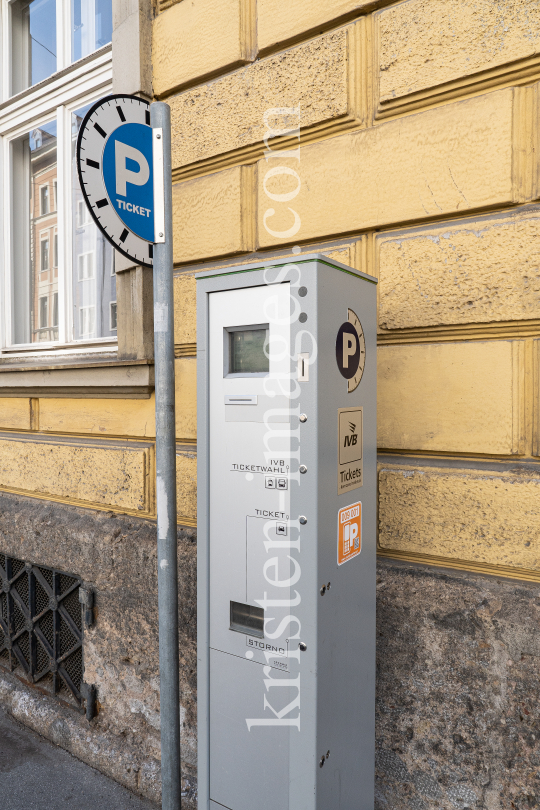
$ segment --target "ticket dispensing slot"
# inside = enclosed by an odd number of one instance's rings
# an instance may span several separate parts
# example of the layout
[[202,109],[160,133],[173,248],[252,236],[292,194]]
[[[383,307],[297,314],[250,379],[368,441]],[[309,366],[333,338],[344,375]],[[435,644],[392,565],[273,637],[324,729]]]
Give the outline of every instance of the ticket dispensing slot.
[[230,604],[230,629],[242,633],[260,638],[264,638],[264,609],[231,601]]
[[225,405],[258,405],[258,399],[257,395],[225,395]]

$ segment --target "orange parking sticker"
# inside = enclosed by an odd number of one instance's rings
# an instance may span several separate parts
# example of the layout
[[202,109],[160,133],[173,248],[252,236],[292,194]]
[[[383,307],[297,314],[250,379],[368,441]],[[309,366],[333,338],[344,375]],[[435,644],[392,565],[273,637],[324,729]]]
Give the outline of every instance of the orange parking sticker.
[[362,506],[361,501],[341,509],[338,514],[337,558],[340,565],[360,554],[362,546],[361,529],[361,524]]

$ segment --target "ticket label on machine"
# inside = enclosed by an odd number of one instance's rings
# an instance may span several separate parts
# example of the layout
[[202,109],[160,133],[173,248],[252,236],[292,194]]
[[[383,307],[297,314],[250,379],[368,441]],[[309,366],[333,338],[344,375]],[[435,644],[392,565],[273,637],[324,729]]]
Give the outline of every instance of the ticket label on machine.
[[363,411],[362,407],[338,409],[338,461],[337,488],[338,494],[348,492],[363,485]]
[[339,510],[338,517],[337,552],[338,564],[339,566],[360,554],[362,547],[362,538],[361,534],[362,518],[362,505],[360,501]]

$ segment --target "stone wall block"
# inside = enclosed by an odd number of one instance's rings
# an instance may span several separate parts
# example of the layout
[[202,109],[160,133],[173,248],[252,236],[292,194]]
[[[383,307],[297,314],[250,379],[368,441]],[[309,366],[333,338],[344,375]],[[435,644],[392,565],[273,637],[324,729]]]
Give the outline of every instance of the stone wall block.
[[197,460],[196,447],[191,448],[186,446],[177,448],[177,501],[178,523],[182,525],[195,526],[197,518]]
[[0,429],[29,430],[31,426],[30,421],[31,415],[30,402],[30,398],[0,398]]
[[254,211],[253,176],[253,167],[238,166],[213,174],[173,185],[173,224],[175,232],[174,249],[174,263],[196,262],[205,259],[253,250]]
[[514,197],[513,174],[513,125],[514,97],[512,88],[458,102],[352,133],[345,134],[302,147],[300,163],[284,160],[282,164],[299,173],[301,185],[297,195],[298,180],[290,174],[266,177],[268,170],[267,161],[260,161],[258,169],[258,238],[260,246],[270,246],[300,239],[314,239],[403,222],[510,203]]
[[540,571],[540,556],[537,539],[540,529],[540,478],[537,472],[499,472],[495,470],[446,469],[438,468],[382,465],[379,474],[380,497],[379,510],[379,545],[382,550],[434,556],[441,558]]
[[282,0],[258,0],[257,7],[258,46],[260,51],[264,52],[272,49],[281,43],[288,42],[308,33],[319,33],[321,29],[338,20],[358,16],[368,7],[373,5],[372,0],[335,0],[331,3],[324,0],[290,0],[286,2]]
[[133,437],[155,437],[155,399],[153,393],[150,398],[145,400],[99,399],[65,399],[44,397],[40,399],[40,428],[42,432],[79,434],[90,434]]
[[175,391],[176,413],[176,434],[179,440],[184,439],[195,440],[197,425],[197,386],[196,367],[197,361],[195,356],[176,358],[175,363]]
[[524,343],[520,341],[473,342],[379,346],[378,351],[378,444],[381,449],[508,455],[524,453]]
[[176,274],[173,285],[174,295],[174,339],[175,345],[196,343],[196,281],[193,272]]
[[[238,150],[248,151],[257,145],[257,152],[264,148],[263,140],[267,132],[267,125],[276,129],[301,126],[303,135],[307,129],[354,117],[357,109],[355,67],[359,45],[356,26],[350,26],[330,33],[277,55],[263,59],[204,85],[186,91],[170,99],[173,136],[172,153],[173,169],[203,160],[218,163],[217,157]],[[268,111],[277,108],[300,109],[300,115],[266,115]],[[276,149],[276,140],[272,139],[269,147]],[[350,70],[354,74],[349,82]]]
[[502,216],[492,215],[476,219],[381,234],[376,237],[379,283],[379,328],[389,330],[461,324],[540,319],[540,207],[536,206]]
[[3,437],[0,443],[0,488],[58,499],[85,503],[90,506],[105,506],[122,511],[151,512],[150,472],[151,454],[150,448],[115,446],[107,443],[97,446],[48,441],[12,440]]
[[375,13],[379,94],[382,102],[401,98],[503,66],[532,57],[540,58],[540,7],[536,0],[509,0],[501,5],[490,0],[409,0]]
[[192,0],[178,3],[159,14],[154,21],[152,41],[153,69],[153,84],[155,97],[162,97],[185,85],[222,71],[230,70],[255,58],[255,5],[253,0]]

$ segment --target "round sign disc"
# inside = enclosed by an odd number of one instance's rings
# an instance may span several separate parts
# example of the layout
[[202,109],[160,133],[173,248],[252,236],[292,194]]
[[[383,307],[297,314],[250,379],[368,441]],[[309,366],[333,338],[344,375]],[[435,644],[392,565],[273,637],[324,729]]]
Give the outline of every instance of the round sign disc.
[[364,371],[366,354],[364,333],[359,318],[349,307],[348,312],[348,320],[340,326],[336,340],[336,361],[341,374],[348,382],[348,393],[352,392],[358,387]]
[[77,163],[80,185],[88,208],[96,224],[116,250],[141,265],[152,266],[154,234],[154,215],[152,161],[152,130],[150,124],[149,103],[139,97],[124,95],[112,95],[102,99],[91,107],[82,122],[77,141]]

